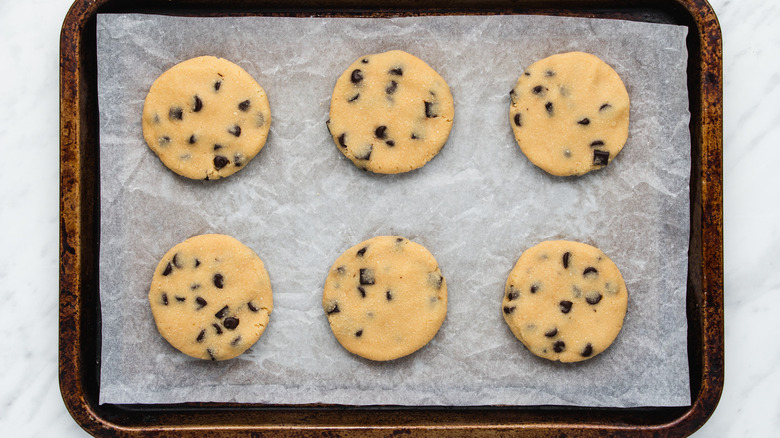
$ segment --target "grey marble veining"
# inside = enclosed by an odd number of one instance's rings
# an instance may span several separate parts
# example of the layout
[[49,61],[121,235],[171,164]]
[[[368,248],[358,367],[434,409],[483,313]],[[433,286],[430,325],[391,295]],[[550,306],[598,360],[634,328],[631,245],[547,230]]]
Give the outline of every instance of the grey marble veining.
[[[0,436],[40,436],[77,437],[86,435],[70,417],[59,395],[57,370],[58,278],[58,87],[59,31],[71,0],[38,0],[0,3],[0,58],[5,61],[0,74],[0,145],[6,165],[0,175],[0,299],[4,316],[0,322],[0,423]],[[780,372],[775,369],[780,357],[780,348],[773,335],[780,332],[780,319],[774,314],[775,300],[780,291],[780,184],[778,135],[780,130],[780,110],[777,106],[780,88],[780,4],[776,0],[712,0],[724,33],[725,122],[724,139],[726,385],[718,409],[695,437],[772,437],[780,427]]]

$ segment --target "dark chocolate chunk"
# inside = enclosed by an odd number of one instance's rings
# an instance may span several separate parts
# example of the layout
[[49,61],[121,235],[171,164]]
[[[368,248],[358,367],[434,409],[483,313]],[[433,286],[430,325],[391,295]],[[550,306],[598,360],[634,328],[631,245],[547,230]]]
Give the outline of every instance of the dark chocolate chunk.
[[172,273],[173,268],[172,264],[169,262],[166,266],[162,274],[163,276],[167,276]]
[[169,111],[169,118],[172,120],[182,120],[183,118],[183,111],[181,107],[171,107]]
[[565,349],[565,343],[561,340],[557,340],[553,345],[553,349],[556,353],[560,353],[564,351]]
[[557,328],[554,328],[548,331],[543,334],[547,337],[551,337],[549,338],[556,336],[558,332]]
[[226,305],[216,313],[215,312],[215,317],[219,319],[221,319],[225,316],[229,309],[229,306]]
[[516,306],[506,306],[503,308],[503,312],[506,314],[510,314],[514,312],[516,308]]
[[329,315],[340,312],[340,310],[337,303],[333,303],[332,306],[327,309],[326,312]]
[[604,104],[599,107],[599,111],[602,111],[606,109],[611,107],[611,105],[607,103]]
[[219,335],[223,334],[223,330],[222,329],[218,324],[214,323],[212,325],[215,329],[217,335]]
[[588,118],[584,118],[580,120],[577,123],[584,126],[589,125],[590,121]]
[[393,94],[397,89],[398,84],[397,83],[396,81],[391,81],[389,85],[387,86],[385,90],[387,94]]
[[346,133],[342,133],[338,138],[338,141],[341,147],[345,148],[348,146],[345,143],[345,139]]
[[536,85],[532,90],[534,94],[540,94],[542,93],[544,89],[541,85]]
[[562,260],[563,266],[566,270],[568,268],[571,255],[571,253],[569,252],[565,252],[563,255]]
[[373,149],[373,145],[370,144],[366,146],[366,147],[362,154],[358,155],[356,153],[355,158],[359,160],[369,160]]
[[193,112],[199,112],[202,108],[203,107],[202,100],[198,97],[200,96],[195,95],[194,97]]
[[216,287],[220,289],[224,288],[224,278],[222,274],[218,273],[213,276],[213,282],[215,286]]
[[207,301],[204,298],[200,297],[196,297],[196,299],[195,300],[198,305],[197,311],[198,310],[199,310],[207,305]]
[[565,314],[569,313],[571,310],[573,302],[566,300],[564,300],[559,303],[561,312]]
[[209,348],[209,349],[205,350],[207,351],[207,353],[212,361],[216,361],[216,356],[214,354],[213,350]]
[[393,298],[392,294],[390,290],[387,290],[386,293],[386,297],[387,301],[391,301]]
[[540,286],[538,283],[533,283],[530,288],[530,292],[533,294],[537,292]]
[[162,303],[167,306],[169,303],[167,293],[162,293],[161,299],[162,297]]
[[179,302],[184,302],[186,301],[186,297],[175,296],[175,299]]
[[223,323],[224,327],[230,330],[234,330],[239,324],[239,319],[234,317],[228,317],[224,319]]
[[235,125],[229,129],[228,130],[229,133],[236,137],[239,137],[241,133],[241,129],[240,126],[236,125]]
[[392,69],[389,71],[390,76],[391,75],[403,76],[403,72],[401,67],[397,67]]
[[359,69],[355,69],[351,74],[350,78],[351,82],[355,84],[360,83],[363,79],[363,75],[361,70]]
[[238,104],[238,109],[243,112],[247,112],[249,109],[251,104],[250,100],[246,100],[241,102]]
[[385,139],[387,136],[386,132],[387,128],[387,127],[383,125],[376,128],[374,133],[376,138],[381,139]]
[[195,135],[196,134],[192,134],[189,138],[188,140],[189,144],[194,144],[197,140],[197,139]]
[[545,104],[545,108],[548,114],[548,115],[552,116],[554,111],[553,108],[553,104],[552,102],[548,102]]
[[363,330],[361,329],[359,330],[355,333],[356,338],[357,337],[358,337],[362,336],[363,332]]
[[604,141],[600,140],[595,140],[597,141],[593,141],[590,145],[592,147],[602,146],[605,144]]
[[247,304],[250,311],[255,312],[259,311],[259,310],[252,302],[248,302]]
[[221,87],[222,81],[218,80],[214,82],[214,89],[215,91],[219,91],[220,87]]
[[228,164],[231,162],[225,157],[220,155],[216,155],[213,161],[216,170],[219,170],[223,168]]
[[519,296],[519,291],[512,286],[510,286],[506,296],[509,301],[516,300]]
[[374,271],[371,269],[364,268],[359,270],[359,277],[360,275],[359,281],[361,285],[371,285],[375,284]]
[[360,94],[361,93],[358,93],[353,96],[347,99],[348,102],[353,102],[357,100],[359,98]]
[[516,113],[514,117],[514,122],[516,126],[520,127],[522,126],[521,119],[521,113]]
[[232,341],[231,341],[230,345],[235,347],[236,346],[241,342],[242,337],[240,335],[237,337]]
[[593,165],[607,165],[609,161],[609,151],[595,150],[594,151]]
[[587,357],[591,356],[593,352],[593,348],[591,344],[589,342],[583,350],[581,354],[583,357]]
[[588,304],[594,305],[598,304],[601,300],[603,296],[599,293],[595,293],[597,294],[589,294],[586,296],[586,300]]
[[361,286],[358,286],[358,290],[361,295],[362,298],[364,298],[366,297],[366,293],[365,289]]
[[597,269],[593,267],[587,267],[583,272],[583,276],[587,276],[591,274],[593,274],[597,275],[598,273]]
[[200,343],[204,340],[205,336],[205,329],[203,329],[199,334],[196,339],[197,342]]
[[392,140],[387,140],[386,142],[387,146],[391,147],[395,146],[395,142]]

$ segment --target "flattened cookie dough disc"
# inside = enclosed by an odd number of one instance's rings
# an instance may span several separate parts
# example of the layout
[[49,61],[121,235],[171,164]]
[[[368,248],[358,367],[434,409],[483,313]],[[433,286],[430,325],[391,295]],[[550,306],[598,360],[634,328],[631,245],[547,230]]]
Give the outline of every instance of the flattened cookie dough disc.
[[435,336],[444,320],[447,312],[447,286],[435,259],[426,248],[405,238],[394,236],[378,236],[354,246],[341,255],[332,266],[326,281],[323,293],[323,306],[333,333],[344,348],[353,353],[368,359],[382,361],[395,359],[411,354],[424,346]]
[[227,177],[243,168],[264,146],[269,132],[271,117],[268,99],[262,87],[243,69],[227,60],[209,56],[204,56],[187,60],[174,66],[155,80],[145,100],[142,119],[143,132],[146,142],[165,165],[176,173],[187,178],[211,180]]
[[192,357],[209,360],[225,360],[240,355],[258,340],[268,324],[273,305],[270,280],[261,260],[252,250],[234,238],[223,235],[212,234],[195,236],[175,246],[164,255],[154,274],[149,294],[150,306],[159,332],[172,346]]
[[375,173],[388,174],[402,173],[422,167],[440,151],[449,136],[454,116],[453,98],[445,80],[425,62],[406,52],[395,50],[383,53],[363,56],[352,64],[337,81],[332,95],[328,128],[338,149],[358,167]]
[[621,330],[626,312],[628,295],[625,283],[616,265],[600,249],[582,243],[566,241],[545,241],[525,251],[509,275],[502,304],[502,312],[507,323],[516,337],[535,355],[551,360],[574,362],[585,360],[595,356],[610,346]]
[[621,79],[611,67],[594,55],[580,52],[572,52],[551,56],[536,62],[526,69],[511,92],[510,121],[518,145],[532,163],[551,174],[561,176],[581,175],[604,166],[611,162],[622,149],[628,137],[629,115],[629,96]]

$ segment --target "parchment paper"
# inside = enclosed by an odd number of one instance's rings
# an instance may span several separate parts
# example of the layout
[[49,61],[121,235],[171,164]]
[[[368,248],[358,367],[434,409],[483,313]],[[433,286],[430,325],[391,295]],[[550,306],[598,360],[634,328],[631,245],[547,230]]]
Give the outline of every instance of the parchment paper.
[[[372,19],[304,18],[192,18],[146,15],[98,15],[97,28],[100,120],[101,212],[100,289],[102,319],[101,403],[235,402],[436,405],[496,405],[669,406],[689,404],[685,301],[689,221],[690,148],[684,27],[609,20],[523,16],[484,16]],[[242,66],[263,86],[270,98],[273,120],[268,144],[246,168],[225,180],[205,182],[187,180],[166,169],[144,143],[141,127],[142,103],[155,77],[182,60],[205,54],[224,57]],[[232,234],[261,256],[271,276],[275,307],[267,330],[256,345],[237,359],[218,363],[192,359],[171,348],[156,330],[146,297],[156,263],[171,246],[202,232]],[[437,259],[449,285],[449,313],[434,341],[410,357],[377,364],[350,354],[334,339],[321,306],[321,293],[328,270],[338,255],[363,239],[385,234],[406,236],[428,248]],[[447,79],[455,99],[455,119],[451,137],[439,155],[421,169],[397,176],[376,175],[360,171],[338,151],[326,129],[330,97],[336,79],[358,56],[399,48],[420,57]],[[510,333],[499,308],[507,275],[524,249],[548,239],[568,239],[592,244],[604,250],[622,270],[630,293],[624,329],[607,352],[580,364],[559,364],[535,357]],[[632,101],[629,140],[621,154],[608,167],[579,178],[555,178],[532,166],[515,143],[509,123],[509,92],[525,67],[547,55],[576,50],[597,54],[622,76]]]

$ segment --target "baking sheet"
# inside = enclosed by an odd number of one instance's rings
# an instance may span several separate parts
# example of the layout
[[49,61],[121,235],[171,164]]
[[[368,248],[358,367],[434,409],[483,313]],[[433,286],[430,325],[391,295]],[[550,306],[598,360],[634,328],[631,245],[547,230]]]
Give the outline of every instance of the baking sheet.
[[[677,406],[690,404],[685,303],[689,225],[690,145],[687,104],[685,27],[609,20],[528,16],[479,16],[376,19],[310,18],[205,18],[102,14],[97,23],[101,166],[101,237],[100,274],[102,325],[101,403],[165,403],[207,401],[296,404],[301,403],[436,405],[486,405]],[[273,120],[268,145],[244,170],[222,181],[188,181],[167,170],[142,141],[140,115],[147,89],[158,75],[179,61],[205,54],[229,58],[253,75],[269,94]],[[173,349],[157,334],[146,297],[155,265],[169,248],[190,236],[210,232],[230,234],[254,249],[264,260],[273,284],[275,306],[268,329],[256,345],[238,359],[217,363],[194,360]],[[448,318],[432,342],[414,355],[387,363],[373,363],[343,351],[330,332],[321,304],[321,292],[329,267],[339,254],[359,241],[381,234],[400,234],[426,246],[438,259],[450,293]],[[362,54],[402,48],[426,61],[449,82],[456,103],[452,135],[441,153],[422,169],[393,177],[361,172],[338,152],[325,127],[333,84],[341,72]],[[629,289],[629,308],[622,333],[606,352],[581,364],[552,363],[529,354],[504,323],[500,308],[505,278],[523,250],[543,240],[559,238],[586,242],[602,248],[620,267]],[[514,142],[508,118],[509,92],[524,68],[544,56],[572,50],[592,52],[614,67],[624,80],[632,100],[629,140],[622,153],[607,168],[579,178],[553,178],[529,163]]]

